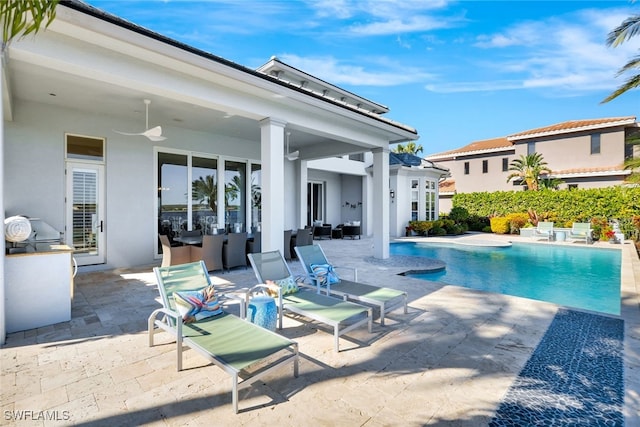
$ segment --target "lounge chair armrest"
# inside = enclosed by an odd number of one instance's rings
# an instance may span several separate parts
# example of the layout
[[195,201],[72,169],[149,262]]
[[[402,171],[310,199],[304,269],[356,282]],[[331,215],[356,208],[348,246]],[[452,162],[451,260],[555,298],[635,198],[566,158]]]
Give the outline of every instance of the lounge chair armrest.
[[357,282],[357,268],[353,267],[345,266],[335,266],[334,264],[333,268],[337,270],[338,269],[343,269],[352,270],[353,272],[353,281],[356,282]]
[[226,293],[220,295],[220,301],[221,305],[225,306],[231,304],[239,304],[240,308],[240,318],[244,319],[246,316],[246,301],[243,295],[239,295],[236,293]]

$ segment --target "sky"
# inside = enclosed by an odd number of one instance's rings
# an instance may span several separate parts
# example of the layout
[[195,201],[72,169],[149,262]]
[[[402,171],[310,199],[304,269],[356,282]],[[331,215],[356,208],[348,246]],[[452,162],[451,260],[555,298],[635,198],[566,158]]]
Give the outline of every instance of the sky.
[[358,0],[155,0],[137,1],[115,0],[84,0],[88,4],[179,41],[250,68],[258,68],[275,55],[282,61],[328,82],[388,107],[386,117],[415,128],[421,137],[416,143],[423,148],[422,156],[459,148],[475,141],[494,138],[570,120],[640,115],[640,91],[636,88],[605,104],[600,102],[632,75],[617,75],[620,68],[640,52],[640,35],[614,48],[606,45],[607,34],[630,16],[640,14],[640,1],[540,1]]

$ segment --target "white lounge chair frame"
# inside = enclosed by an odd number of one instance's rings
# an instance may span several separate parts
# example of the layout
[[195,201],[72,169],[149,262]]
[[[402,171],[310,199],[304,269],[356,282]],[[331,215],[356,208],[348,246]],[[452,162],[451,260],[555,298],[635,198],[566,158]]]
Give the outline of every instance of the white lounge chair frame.
[[[244,320],[245,315],[244,300],[238,296],[234,298],[240,305],[242,319],[229,313],[224,313],[207,322],[194,324],[196,328],[206,328],[208,322],[216,322],[220,321],[248,332],[254,338],[277,339],[278,345],[259,361],[244,365],[239,370],[239,363],[232,364],[222,355],[216,354],[216,349],[206,348],[202,346],[185,334],[185,329],[192,329],[191,325],[183,324],[181,316],[173,308],[172,302],[163,284],[165,279],[173,274],[188,274],[194,271],[194,276],[190,278],[189,284],[196,285],[191,289],[201,289],[211,284],[204,262],[199,262],[167,267],[155,267],[154,272],[158,281],[158,286],[162,301],[163,307],[153,311],[148,319],[148,338],[150,347],[154,346],[154,335],[162,330],[166,331],[176,337],[177,353],[177,370],[181,372],[183,363],[183,346],[190,347],[230,375],[232,379],[232,404],[234,413],[238,413],[238,391],[250,386],[275,370],[293,362],[294,377],[298,377],[299,365],[298,344],[280,335]],[[262,366],[250,374],[247,370],[258,365]],[[262,367],[263,361],[269,357],[270,363]],[[223,333],[226,331],[216,331],[216,333]]]

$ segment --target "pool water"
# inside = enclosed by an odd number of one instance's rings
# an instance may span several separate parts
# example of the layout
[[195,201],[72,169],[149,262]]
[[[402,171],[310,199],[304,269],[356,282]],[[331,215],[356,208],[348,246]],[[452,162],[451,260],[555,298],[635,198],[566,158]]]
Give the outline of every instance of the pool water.
[[438,272],[407,274],[412,277],[491,292],[545,301],[565,306],[613,314],[620,315],[621,252],[616,250],[576,247],[522,244],[515,243],[509,247],[468,246],[455,244],[423,243],[393,243],[390,250],[392,255],[418,256],[438,259],[446,263],[446,269]]

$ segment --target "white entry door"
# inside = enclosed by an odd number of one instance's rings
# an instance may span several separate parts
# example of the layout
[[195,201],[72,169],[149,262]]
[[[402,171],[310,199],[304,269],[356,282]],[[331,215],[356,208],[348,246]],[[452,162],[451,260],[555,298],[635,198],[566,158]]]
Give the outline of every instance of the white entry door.
[[79,265],[101,264],[105,262],[105,231],[104,214],[105,210],[104,193],[104,165],[76,162],[67,162],[66,181],[66,225],[65,229],[66,243],[74,248],[74,257]]

